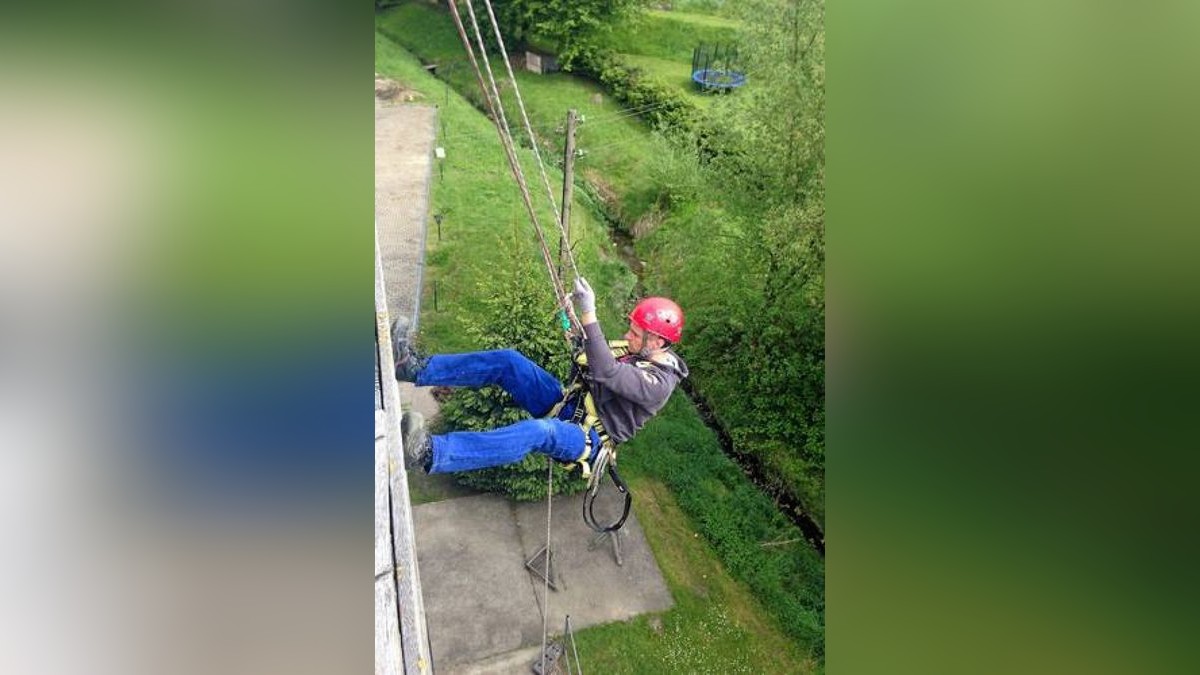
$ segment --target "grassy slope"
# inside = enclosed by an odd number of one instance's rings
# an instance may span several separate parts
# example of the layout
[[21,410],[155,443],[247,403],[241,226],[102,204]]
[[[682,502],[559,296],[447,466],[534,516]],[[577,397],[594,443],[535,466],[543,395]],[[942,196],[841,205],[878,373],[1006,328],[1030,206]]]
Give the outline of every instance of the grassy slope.
[[[422,303],[422,335],[443,350],[462,350],[472,347],[454,316],[480,310],[476,297],[478,286],[489,279],[497,260],[494,256],[481,256],[478,252],[520,248],[524,254],[541,259],[535,248],[536,239],[492,124],[458,96],[424,72],[417,61],[378,34],[376,38],[376,70],[402,80],[425,94],[427,103],[439,104],[439,144],[446,149],[444,173],[436,171],[431,211],[445,214],[440,243],[434,228],[430,227],[425,286]],[[572,209],[573,241],[582,239],[577,260],[604,287],[632,287],[632,277],[610,253],[606,238],[587,207]],[[557,247],[557,232],[531,152],[521,152],[534,203],[541,208],[539,219],[553,248]],[[549,168],[551,185],[561,185],[561,174]],[[553,312],[553,296],[547,279],[547,313]],[[438,311],[434,311],[432,292],[434,281],[438,288]]]
[[725,571],[706,540],[701,538],[685,517],[670,490],[653,478],[629,479],[635,496],[636,512],[677,605],[662,615],[637,617],[633,620],[593,628],[577,634],[580,652],[589,670],[608,673],[672,673],[695,672],[736,673],[800,673],[819,672],[819,666],[795,641],[788,639],[748,592]]
[[610,47],[621,53],[646,55],[690,64],[694,48],[700,43],[723,45],[736,42],[738,23],[729,20],[711,16],[670,11],[648,11],[623,30],[614,32],[608,42]]
[[[609,205],[623,219],[633,220],[643,215],[658,195],[647,188],[655,183],[645,152],[631,152],[630,144],[647,142],[648,135],[636,118],[624,113],[597,85],[566,74],[540,75],[519,71],[515,74],[536,133],[554,149],[548,153],[559,164],[564,134],[561,130],[567,109],[575,108],[584,119],[577,130],[577,146],[587,154],[576,163],[577,174],[600,178],[602,195],[616,200]],[[438,64],[438,75],[449,81],[457,89],[480,101],[477,82],[452,23],[444,13],[424,4],[405,4],[378,18],[377,25],[380,31],[425,62]],[[492,63],[496,73],[504,73],[503,62]],[[477,137],[494,142],[494,134],[488,138],[486,133]]]
[[[625,449],[622,462],[637,493],[637,511],[679,606],[661,616],[661,631],[648,618],[584,631],[580,636],[590,668],[609,672],[714,671],[725,672],[808,672],[816,668],[807,649],[821,649],[819,628],[798,638],[794,626],[821,623],[809,608],[823,605],[823,574],[820,561],[806,545],[759,549],[758,542],[799,536],[724,455],[685,398],[677,396],[663,413]],[[415,59],[384,37],[376,36],[376,70],[399,80],[441,106],[440,118],[448,124],[446,179],[433,185],[434,209],[451,209],[440,245],[431,232],[426,293],[435,278],[443,285],[443,297],[455,297],[453,305],[435,313],[427,296],[422,317],[423,340],[435,350],[471,348],[456,327],[453,315],[471,309],[470,290],[488,278],[483,271],[498,242],[530,237],[510,178],[503,166],[497,140],[488,136],[489,123],[460,97],[424,72]],[[625,283],[619,265],[609,262],[603,229],[578,205],[576,212],[585,241],[578,254],[589,276],[602,271],[600,285]],[[714,517],[692,525],[663,485],[683,491],[694,515],[702,503]],[[766,593],[766,613],[744,583],[760,594],[780,577],[786,578],[785,593]],[[734,581],[724,567],[731,564],[745,582]],[[742,552],[771,551],[764,561]],[[779,622],[790,621],[794,630],[789,639]],[[739,517],[759,525],[739,528]],[[500,213],[503,227],[493,227]]]
[[713,16],[672,11],[652,10],[645,13],[622,30],[614,32],[608,39],[608,46],[623,56],[627,63],[638,67],[655,79],[685,95],[690,102],[705,108],[711,101],[711,96],[697,91],[691,80],[691,68],[693,49],[700,43],[728,45],[737,41],[737,22]]

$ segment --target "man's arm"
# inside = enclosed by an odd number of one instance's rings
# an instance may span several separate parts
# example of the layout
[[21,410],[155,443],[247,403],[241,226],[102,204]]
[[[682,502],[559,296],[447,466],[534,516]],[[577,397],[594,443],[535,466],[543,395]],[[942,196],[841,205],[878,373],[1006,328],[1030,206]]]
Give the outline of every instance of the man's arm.
[[574,296],[586,337],[585,349],[591,374],[594,379],[622,397],[648,407],[653,407],[670,396],[675,384],[674,379],[662,370],[646,362],[636,365],[617,361],[611,351],[596,318],[594,293],[585,279],[577,277],[575,281]]

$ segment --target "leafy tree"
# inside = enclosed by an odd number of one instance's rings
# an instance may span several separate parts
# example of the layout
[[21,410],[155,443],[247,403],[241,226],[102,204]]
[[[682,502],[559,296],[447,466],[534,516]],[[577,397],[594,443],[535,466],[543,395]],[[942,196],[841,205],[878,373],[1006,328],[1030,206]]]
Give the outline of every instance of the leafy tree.
[[720,415],[741,450],[757,454],[776,475],[781,487],[794,495],[821,521],[823,512],[824,404],[824,45],[822,0],[747,0],[738,7],[746,22],[740,50],[751,84],[733,96],[722,97],[711,109],[723,133],[697,139],[715,183],[726,186],[721,196],[731,216],[726,222],[705,224],[711,245],[708,251],[713,277],[691,307],[696,329],[691,342],[698,378],[720,406]]
[[[465,329],[481,349],[515,348],[562,380],[569,374],[570,351],[562,336],[557,319],[553,293],[540,263],[514,243],[509,248],[498,251],[494,277],[477,287],[484,296],[482,314],[461,318]],[[457,389],[441,408],[442,422],[450,430],[484,431],[526,419],[530,416],[517,406],[509,395],[496,386],[479,390]],[[519,500],[545,499],[546,493],[546,461],[542,454],[532,453],[521,462],[512,465],[456,474],[456,481],[477,489],[502,493]],[[571,494],[581,491],[585,486],[577,471],[567,472],[555,463],[554,470],[554,494]]]
[[633,15],[633,11],[640,5],[639,0],[497,0],[493,3],[507,46],[512,47],[521,44],[556,50],[563,68],[569,68],[580,55],[597,48],[604,36],[623,20]]

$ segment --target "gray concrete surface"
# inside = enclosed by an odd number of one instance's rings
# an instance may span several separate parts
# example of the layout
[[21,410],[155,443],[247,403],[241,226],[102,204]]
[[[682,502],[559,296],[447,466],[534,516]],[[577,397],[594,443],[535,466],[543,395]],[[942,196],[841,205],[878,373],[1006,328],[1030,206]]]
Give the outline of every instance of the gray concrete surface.
[[414,509],[418,556],[434,663],[440,668],[455,662],[470,662],[541,641],[541,619],[529,600],[528,576],[517,540],[518,533],[508,500],[492,495],[482,495],[420,505]]
[[[550,594],[550,625],[555,632],[560,631],[566,614],[571,614],[574,629],[627,619],[640,614],[669,609],[673,601],[635,515],[631,514],[619,534],[622,565],[616,564],[611,543],[608,539],[598,540],[582,519],[582,495],[555,498],[552,510],[552,533],[559,590]],[[545,502],[517,504],[515,514],[525,560],[534,555],[545,542]],[[533,585],[536,605],[540,607],[544,584],[538,579]],[[608,522],[613,522],[620,513],[609,513]]]
[[[545,502],[517,504],[496,496],[484,495],[449,500],[416,506],[414,512],[418,553],[434,661],[440,673],[526,673],[540,651],[542,635],[542,601],[544,582],[526,569],[525,563],[545,542]],[[552,528],[553,548],[560,590],[549,593],[549,633],[561,633],[565,616],[570,613],[574,630],[671,608],[672,599],[635,516],[631,515],[621,534],[622,567],[617,565],[608,541],[593,547],[594,533],[581,521],[582,495],[554,499]]]
[[416,325],[424,253],[424,243],[428,217],[430,176],[432,171],[437,109],[431,106],[389,103],[375,99],[375,220],[379,230],[380,247],[390,316],[409,316]]
[[432,395],[432,389],[428,387],[417,387],[411,383],[405,382],[399,382],[400,397],[403,410],[414,410],[421,413],[427,420],[431,420],[439,414],[439,405]]
[[[375,223],[378,230],[380,250],[390,317],[408,316],[414,326],[418,323],[421,287],[436,125],[436,108],[382,100],[377,97],[375,101]],[[375,376],[376,410],[381,407],[377,362]],[[428,414],[428,405],[418,392],[416,409]],[[410,386],[405,404],[413,400]],[[402,386],[402,399],[407,395]]]
[[508,652],[474,662],[444,665],[437,664],[439,675],[528,675],[532,672],[531,667],[534,661],[540,657],[541,647],[539,642],[539,645]]

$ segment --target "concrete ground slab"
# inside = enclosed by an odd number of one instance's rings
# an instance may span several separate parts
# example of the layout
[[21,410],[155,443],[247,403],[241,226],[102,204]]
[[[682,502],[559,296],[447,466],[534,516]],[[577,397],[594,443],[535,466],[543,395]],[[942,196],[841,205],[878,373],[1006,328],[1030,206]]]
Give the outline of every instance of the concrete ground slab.
[[451,665],[444,668],[439,663],[437,672],[441,675],[530,675],[533,662],[540,657],[541,649],[540,643],[536,646],[525,648],[497,655],[477,662]]
[[490,494],[424,504],[414,508],[415,535],[433,658],[439,669],[458,663],[471,663],[541,641],[542,621],[530,597],[529,586],[510,504],[506,499]]
[[[546,543],[545,502],[515,503],[494,495],[481,495],[424,504],[414,507],[417,548],[435,669],[454,675],[503,675],[528,672],[541,647],[543,580],[527,570],[524,563]],[[560,591],[550,593],[548,629],[551,635],[561,634],[567,613],[576,631],[597,624],[629,619],[643,613],[664,611],[674,604],[635,515],[631,514],[620,535],[623,566],[617,566],[609,541],[594,545],[594,534],[581,519],[583,495],[554,499],[552,533]],[[597,510],[598,517],[613,520],[619,513],[619,500],[602,498]]]
[[407,316],[415,321],[418,317],[430,187],[436,130],[436,107],[423,105],[396,105],[384,103],[377,99],[375,107],[375,216],[390,317]]
[[[549,601],[549,624],[551,633],[561,633],[566,615],[570,614],[574,630],[599,624],[628,619],[644,613],[664,611],[673,605],[672,598],[635,515],[631,513],[619,535],[622,565],[617,565],[611,543],[607,538],[600,541],[582,519],[583,495],[555,498],[552,509],[552,539],[559,591],[551,591]],[[519,504],[514,508],[525,560],[529,559],[544,545],[546,536],[545,502]],[[596,508],[597,517],[608,522],[615,521],[620,512],[615,499],[604,499],[603,492]],[[530,573],[536,602],[540,610],[544,581]],[[601,513],[603,507],[608,507],[606,515]],[[609,483],[609,492],[615,492]]]

